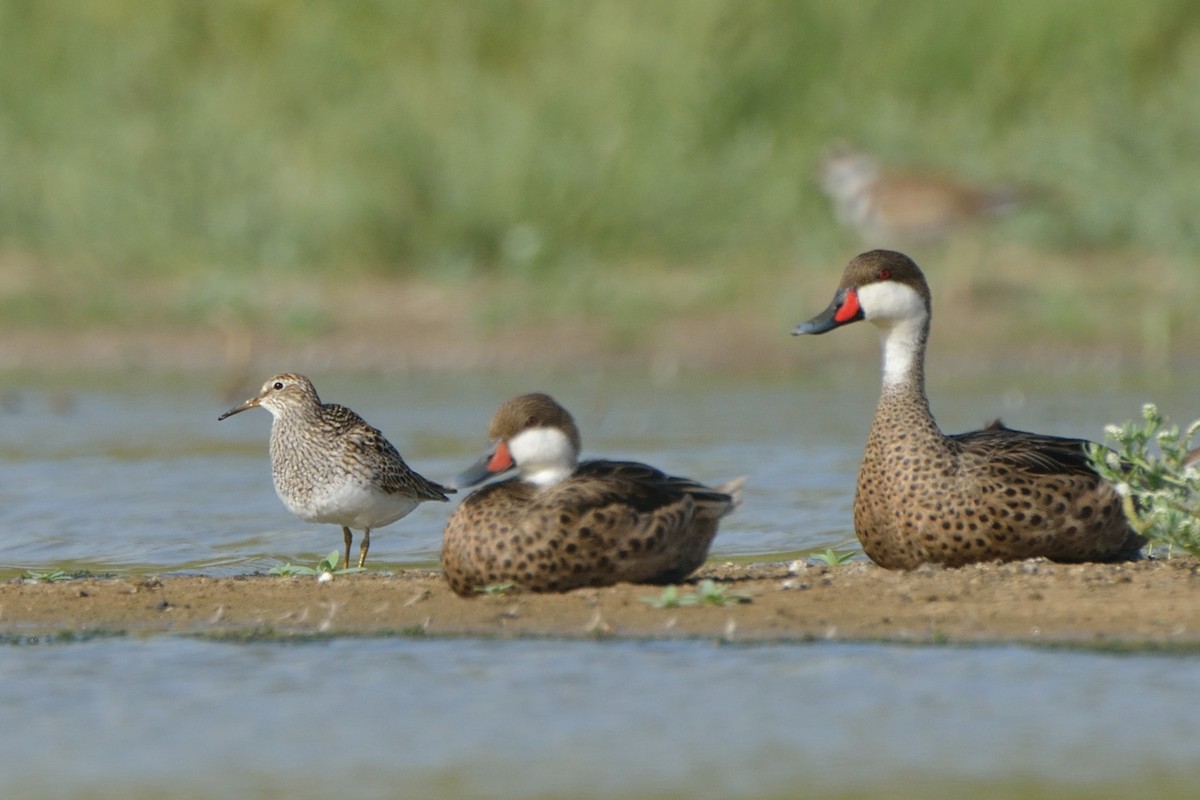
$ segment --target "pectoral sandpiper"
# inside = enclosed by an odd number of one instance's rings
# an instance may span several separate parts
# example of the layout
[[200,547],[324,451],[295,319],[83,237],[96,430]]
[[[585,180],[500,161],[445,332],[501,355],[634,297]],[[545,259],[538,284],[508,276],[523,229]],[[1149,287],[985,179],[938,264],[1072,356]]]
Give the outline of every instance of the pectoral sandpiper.
[[408,467],[395,447],[375,428],[345,406],[321,403],[313,384],[303,375],[284,373],[268,379],[258,394],[219,416],[220,420],[254,407],[264,407],[274,415],[269,446],[276,493],[291,512],[305,521],[342,525],[346,567],[350,567],[351,529],[363,529],[358,567],[364,567],[372,529],[386,526],[409,514],[421,501],[448,501],[446,493],[455,491],[429,481]]

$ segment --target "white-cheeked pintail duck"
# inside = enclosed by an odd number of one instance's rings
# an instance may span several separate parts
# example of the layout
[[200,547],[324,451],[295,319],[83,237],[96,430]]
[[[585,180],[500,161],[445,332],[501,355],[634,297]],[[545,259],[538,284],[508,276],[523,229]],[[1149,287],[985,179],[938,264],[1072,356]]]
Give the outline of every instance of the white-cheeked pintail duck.
[[442,567],[453,591],[467,597],[488,586],[509,583],[528,591],[560,592],[586,586],[603,586],[620,582],[666,584],[681,581],[703,564],[721,519],[739,502],[741,480],[713,489],[686,478],[674,477],[642,463],[602,460],[579,462],[580,436],[572,416],[550,396],[536,392],[512,398],[497,409],[489,428],[490,449],[481,461],[451,482],[461,489],[494,477],[511,476],[506,480],[488,484],[466,497],[449,519],[443,536]]
[[1086,441],[1018,431],[995,424],[984,430],[952,435],[942,433],[931,414],[924,386],[924,359],[931,318],[931,294],[924,276],[913,260],[898,252],[876,250],[857,256],[846,267],[832,303],[823,313],[795,327],[792,334],[819,334],[864,319],[880,329],[883,353],[882,390],[859,473],[854,506],[854,527],[865,552],[876,563],[886,568],[909,569],[924,563],[954,565],[993,560],[1019,560],[1038,556],[1061,562],[1108,561],[1136,558],[1143,541],[1127,524],[1119,494],[1090,467]]

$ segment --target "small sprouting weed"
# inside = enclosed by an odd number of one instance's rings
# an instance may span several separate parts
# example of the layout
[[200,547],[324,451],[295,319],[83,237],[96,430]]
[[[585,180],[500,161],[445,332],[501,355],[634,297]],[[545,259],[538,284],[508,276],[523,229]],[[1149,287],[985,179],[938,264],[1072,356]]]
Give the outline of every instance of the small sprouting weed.
[[730,591],[727,587],[717,585],[711,578],[700,581],[696,595],[700,603],[704,605],[721,606],[733,605],[750,602],[750,598],[746,595]]
[[677,586],[672,584],[665,587],[659,596],[642,596],[641,601],[650,605],[656,608],[673,608],[687,604],[691,604],[695,602],[694,598],[681,597]]
[[359,567],[351,567],[343,569],[337,569],[340,562],[340,552],[335,550],[320,560],[316,566],[296,565],[289,563],[275,566],[267,570],[268,574],[276,576],[320,576],[324,574],[337,575],[351,574],[366,571]]
[[1141,423],[1133,421],[1106,427],[1106,437],[1116,443],[1111,450],[1099,445],[1092,445],[1089,454],[1092,464],[1099,474],[1113,485],[1122,497],[1125,513],[1132,527],[1148,540],[1148,552],[1161,545],[1169,555],[1175,548],[1200,556],[1200,470],[1187,462],[1191,443],[1200,428],[1200,419],[1183,430],[1170,424],[1153,403],[1143,405]]
[[855,551],[836,551],[831,548],[827,548],[823,553],[815,553],[810,556],[814,561],[830,566],[840,565],[846,563],[856,555]]
[[268,569],[267,574],[274,576],[285,576],[283,577],[302,575],[316,575],[316,570],[312,567],[284,563],[286,564],[277,565]]
[[60,569],[56,569],[45,572],[38,573],[29,571],[22,577],[22,582],[27,583],[56,582],[69,580],[75,576]]
[[694,594],[682,594],[677,585],[667,585],[659,596],[642,596],[641,601],[657,608],[675,608],[695,605],[726,606],[750,602],[750,598],[743,594],[731,592],[725,587],[720,586],[710,579],[705,579],[699,584]]

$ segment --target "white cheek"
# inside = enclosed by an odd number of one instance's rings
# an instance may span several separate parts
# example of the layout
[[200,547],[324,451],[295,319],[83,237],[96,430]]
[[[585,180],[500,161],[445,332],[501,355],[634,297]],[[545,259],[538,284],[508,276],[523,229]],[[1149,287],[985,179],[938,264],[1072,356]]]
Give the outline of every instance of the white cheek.
[[917,291],[906,285],[892,281],[883,281],[858,288],[858,297],[865,319],[880,324],[910,320],[923,322],[927,314],[922,298]]
[[510,451],[523,479],[542,485],[548,485],[560,481],[574,470],[577,456],[568,437],[561,430],[548,428],[531,428],[513,437],[508,443]]

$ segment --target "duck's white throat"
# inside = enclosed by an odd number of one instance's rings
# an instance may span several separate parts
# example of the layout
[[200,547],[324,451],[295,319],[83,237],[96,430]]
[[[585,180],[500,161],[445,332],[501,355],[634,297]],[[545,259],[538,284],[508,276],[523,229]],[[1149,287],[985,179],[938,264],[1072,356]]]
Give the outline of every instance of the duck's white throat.
[[909,379],[920,356],[929,314],[927,306],[918,292],[905,284],[889,281],[883,281],[858,288],[858,297],[865,319],[875,324],[880,329],[883,357],[883,384],[885,388],[898,385]]
[[545,487],[561,482],[574,471],[577,461],[577,454],[568,436],[559,429],[542,427],[526,429],[510,439],[508,445],[512,457],[517,466],[521,479]]

